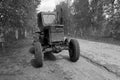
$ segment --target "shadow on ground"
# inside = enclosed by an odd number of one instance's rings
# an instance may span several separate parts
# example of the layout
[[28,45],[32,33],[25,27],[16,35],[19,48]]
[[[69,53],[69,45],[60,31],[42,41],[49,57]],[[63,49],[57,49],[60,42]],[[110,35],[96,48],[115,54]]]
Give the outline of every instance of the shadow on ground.
[[[70,61],[68,56],[66,55],[61,55],[63,54],[58,55],[54,55],[54,53],[45,53],[44,55],[44,59],[43,64],[45,60],[46,61],[55,61],[64,59],[65,60]],[[36,62],[35,59],[33,59],[31,60],[31,64],[34,68],[38,68],[40,67],[36,66]],[[41,65],[41,67],[42,67],[42,66]]]
[[[52,61],[56,61],[56,59],[55,55],[54,55],[51,53],[45,53],[44,56],[44,61],[43,61],[44,64],[44,62],[45,61],[49,60]],[[35,60],[37,59],[32,59],[31,61],[31,65],[35,68],[39,68],[43,66],[43,64],[41,64],[40,64]]]

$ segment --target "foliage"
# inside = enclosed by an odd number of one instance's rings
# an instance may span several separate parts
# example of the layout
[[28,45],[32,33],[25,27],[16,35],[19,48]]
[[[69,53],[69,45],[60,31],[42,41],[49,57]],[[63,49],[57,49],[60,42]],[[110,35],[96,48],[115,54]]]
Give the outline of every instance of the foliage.
[[[35,22],[36,18],[36,8],[37,6],[40,2],[40,0],[1,0],[0,3],[0,30],[4,31],[4,32],[9,34],[10,31],[14,32],[15,30],[19,28],[23,29],[27,28],[25,29],[31,29],[29,28],[34,27],[35,24],[36,26],[36,20]],[[11,36],[13,36],[12,34]]]
[[[67,8],[66,9],[65,5],[68,6],[68,4],[62,5],[61,6],[64,11],[65,11],[64,15],[68,15],[70,14],[68,21],[70,18],[70,23],[67,29],[69,29],[68,32],[72,32],[71,31],[75,34],[73,35],[80,35],[82,36],[87,35],[104,36],[110,36],[112,31],[112,35],[113,34],[117,32],[117,33],[119,32],[120,34],[120,26],[119,28],[120,24],[120,0],[74,0],[73,5]],[[60,12],[60,9],[56,8],[58,12],[59,10]],[[64,16],[64,18],[68,18],[66,17]],[[73,25],[74,23],[74,27]],[[60,8],[60,5],[59,6]],[[69,10],[66,10],[67,9]]]
[[58,21],[60,24],[64,24],[65,25],[64,29],[65,27],[65,32],[67,35],[68,31],[69,26],[70,28],[70,24],[71,18],[70,17],[71,13],[70,15],[70,9],[68,5],[69,4],[65,2],[61,2],[61,3],[57,5],[55,10],[57,13],[58,17]]
[[34,0],[2,0],[0,3],[0,18],[1,16],[0,21],[0,27],[6,28],[15,27],[20,27],[18,28],[23,27],[25,27],[28,19],[32,18],[35,13],[35,9],[37,5],[37,1],[36,3],[37,0],[36,1]]
[[[90,12],[89,8],[89,4],[88,0],[75,0],[73,4],[74,10],[74,14],[75,12],[74,17],[74,21],[77,25],[76,26],[76,33],[80,34],[79,33],[79,31],[82,31],[80,32],[85,33],[87,29],[90,24],[91,20],[89,14],[89,10]],[[87,24],[86,25],[86,23],[87,23]]]

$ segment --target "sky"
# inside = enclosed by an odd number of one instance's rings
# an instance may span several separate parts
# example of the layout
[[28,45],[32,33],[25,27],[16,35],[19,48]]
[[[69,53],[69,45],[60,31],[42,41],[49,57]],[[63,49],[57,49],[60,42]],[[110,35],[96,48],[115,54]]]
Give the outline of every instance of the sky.
[[53,11],[56,5],[62,1],[66,1],[64,0],[42,0],[40,4],[39,6],[38,4],[37,12],[44,11]]

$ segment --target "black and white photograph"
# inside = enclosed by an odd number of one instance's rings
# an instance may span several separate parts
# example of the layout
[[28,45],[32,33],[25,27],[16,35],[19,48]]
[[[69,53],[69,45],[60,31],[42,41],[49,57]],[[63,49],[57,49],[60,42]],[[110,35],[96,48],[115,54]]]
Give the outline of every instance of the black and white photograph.
[[0,80],[120,80],[120,0],[0,0]]

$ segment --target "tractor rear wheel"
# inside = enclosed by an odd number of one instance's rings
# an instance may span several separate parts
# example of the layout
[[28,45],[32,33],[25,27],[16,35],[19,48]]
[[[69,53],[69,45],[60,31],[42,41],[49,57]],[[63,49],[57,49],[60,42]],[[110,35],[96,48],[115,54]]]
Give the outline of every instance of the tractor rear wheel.
[[35,42],[34,45],[35,51],[35,55],[34,53],[35,57],[35,60],[34,61],[36,65],[36,67],[42,67],[43,65],[44,56],[43,56],[41,43],[39,42]]
[[29,50],[29,51],[31,54],[35,54],[35,48],[33,47],[32,46]]

